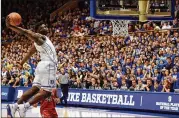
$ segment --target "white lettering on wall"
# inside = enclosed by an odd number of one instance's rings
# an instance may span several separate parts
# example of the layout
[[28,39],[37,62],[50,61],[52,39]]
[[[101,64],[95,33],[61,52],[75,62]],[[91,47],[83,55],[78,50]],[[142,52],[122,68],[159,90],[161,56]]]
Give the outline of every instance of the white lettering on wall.
[[106,94],[103,94],[102,97],[102,102],[100,103],[105,104],[106,104]]
[[123,105],[129,105],[129,101],[128,100],[127,101],[128,95],[124,95],[124,101]]
[[88,93],[87,95],[86,102],[92,103],[91,102],[91,93]]
[[2,92],[1,95],[3,96],[7,96],[7,93],[6,92]]
[[76,102],[79,102],[80,100],[80,93],[76,93]]
[[96,94],[92,94],[92,103],[95,103],[96,101]]
[[178,111],[179,109],[179,103],[171,103],[171,101],[167,102],[156,102],[156,106],[159,106],[161,110],[169,110]]
[[86,102],[86,93],[82,93],[82,97],[81,102]]
[[[87,93],[82,93],[82,97],[81,102],[93,103],[108,104],[121,105],[125,105],[134,106],[135,102],[133,100],[133,95],[127,96],[129,95],[117,95],[101,94],[94,94],[90,93],[86,94]],[[80,95],[78,92],[78,97],[76,94],[76,99],[73,98],[75,98],[73,94],[71,94],[71,100],[78,101],[79,101],[79,97]]]
[[110,102],[112,97],[113,96],[108,94],[107,96],[106,96],[108,100],[107,99],[107,104],[111,104],[111,102]]
[[119,104],[123,105],[123,96],[121,95],[119,95],[118,103],[116,104]]
[[97,94],[97,99],[96,103],[101,103],[101,99],[100,101],[101,94]]
[[18,93],[17,98],[20,98],[23,94],[23,90],[18,90]]
[[135,104],[135,101],[133,101],[133,95],[130,95],[130,101],[129,105],[132,106],[136,105]]
[[118,99],[117,95],[113,95],[112,104],[117,104],[117,97]]

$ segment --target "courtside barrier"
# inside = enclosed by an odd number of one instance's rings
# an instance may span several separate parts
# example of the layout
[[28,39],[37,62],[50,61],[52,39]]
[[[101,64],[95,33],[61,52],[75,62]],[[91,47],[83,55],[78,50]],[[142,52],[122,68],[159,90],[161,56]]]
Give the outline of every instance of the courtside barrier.
[[[149,111],[166,112],[175,113],[179,113],[179,94],[177,93],[166,93],[146,92],[139,92],[121,91],[117,91],[109,90],[111,91],[104,90],[100,90],[74,89],[70,89],[69,92],[68,99],[68,103],[72,105],[92,106],[100,108],[106,108],[113,109],[111,108],[127,109],[142,110]],[[30,88],[26,87],[18,87],[13,89],[15,90],[14,94],[10,91],[14,88],[10,87],[2,87],[2,100],[8,101],[12,99],[8,98],[13,94],[14,96],[14,100],[17,100],[23,93],[24,92]],[[58,93],[60,97],[62,95],[61,90],[62,89],[58,89]]]
[[14,101],[14,98],[15,88],[11,87],[1,86],[1,99],[2,101],[6,101],[9,102]]

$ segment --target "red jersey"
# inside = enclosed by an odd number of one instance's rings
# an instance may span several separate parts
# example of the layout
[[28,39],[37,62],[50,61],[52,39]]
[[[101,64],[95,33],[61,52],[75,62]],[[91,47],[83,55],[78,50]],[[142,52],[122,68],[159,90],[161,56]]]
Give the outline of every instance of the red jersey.
[[42,117],[55,118],[53,117],[57,118],[58,116],[56,112],[55,106],[56,108],[56,103],[54,99],[57,98],[58,98],[57,93],[57,89],[53,89],[52,91],[52,95],[49,97],[40,101],[40,110]]

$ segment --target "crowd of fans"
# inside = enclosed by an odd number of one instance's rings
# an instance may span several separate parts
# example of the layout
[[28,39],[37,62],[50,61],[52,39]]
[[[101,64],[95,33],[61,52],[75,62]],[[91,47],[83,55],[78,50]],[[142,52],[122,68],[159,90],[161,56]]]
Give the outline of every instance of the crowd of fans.
[[[179,34],[178,30],[166,30],[179,27],[179,22],[177,18],[171,22],[163,22],[157,23],[152,22],[136,25],[132,23],[129,26],[129,32],[133,32],[129,37],[111,36],[112,32],[112,23],[109,21],[100,21],[92,19],[89,15],[89,8],[80,7],[66,12],[62,15],[50,20],[43,18],[45,23],[48,25],[49,29],[48,35],[55,46],[58,56],[58,62],[57,85],[59,88],[58,74],[64,71],[69,74],[69,86],[72,88],[113,90],[147,91],[164,92],[172,92],[176,89],[179,89]],[[27,53],[32,46],[33,42],[29,41],[26,37],[17,35],[9,30],[3,28],[2,33],[2,40],[13,39],[11,43],[2,44],[1,67],[2,68],[1,77],[2,85],[15,87],[22,86],[31,86],[34,78],[35,69],[40,59],[39,53],[34,54],[23,67],[20,71],[17,65]],[[54,11],[49,6],[47,10],[42,7],[37,8],[35,3],[33,8],[29,2],[26,6],[31,6],[26,15],[28,18],[24,21],[22,27],[31,28],[32,22],[36,22],[37,19],[41,19],[44,16],[35,15],[31,13],[42,13],[42,12],[34,12],[40,10],[42,10],[44,14],[49,11]],[[134,33],[138,31],[155,30],[156,29],[167,29],[162,32],[156,32]],[[25,6],[18,12],[24,14],[26,8]],[[43,2],[42,6],[44,6],[45,2]],[[22,6],[24,4],[18,4]]]

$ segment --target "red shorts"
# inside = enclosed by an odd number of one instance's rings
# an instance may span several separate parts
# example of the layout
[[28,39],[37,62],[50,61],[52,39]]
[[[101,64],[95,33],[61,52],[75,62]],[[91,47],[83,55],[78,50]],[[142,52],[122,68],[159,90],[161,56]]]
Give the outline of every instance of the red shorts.
[[57,115],[56,111],[52,110],[43,110],[41,113],[42,118],[58,118],[58,113]]

